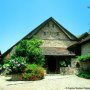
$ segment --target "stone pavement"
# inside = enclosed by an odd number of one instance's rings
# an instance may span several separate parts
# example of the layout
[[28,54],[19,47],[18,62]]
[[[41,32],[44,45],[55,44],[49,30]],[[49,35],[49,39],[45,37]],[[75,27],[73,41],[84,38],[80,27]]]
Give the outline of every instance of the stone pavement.
[[45,79],[37,81],[9,81],[7,80],[11,77],[8,77],[0,76],[0,90],[90,90],[90,80],[86,79],[80,78],[74,75],[67,75],[63,76],[57,75],[53,76],[55,75],[51,76],[51,75],[49,76],[45,76]]

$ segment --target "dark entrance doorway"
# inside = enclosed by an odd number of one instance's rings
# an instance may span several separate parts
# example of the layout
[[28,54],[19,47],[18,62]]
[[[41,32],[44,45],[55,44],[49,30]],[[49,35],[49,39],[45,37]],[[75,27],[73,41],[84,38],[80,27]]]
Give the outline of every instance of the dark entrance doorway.
[[53,74],[57,73],[57,61],[56,57],[52,56],[48,56],[46,59],[47,69],[47,73],[49,74]]

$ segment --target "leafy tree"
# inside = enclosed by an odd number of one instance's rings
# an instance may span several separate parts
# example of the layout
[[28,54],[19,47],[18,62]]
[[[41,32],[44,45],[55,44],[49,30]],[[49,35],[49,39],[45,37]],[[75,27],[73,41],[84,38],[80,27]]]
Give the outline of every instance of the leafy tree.
[[42,51],[40,47],[40,46],[42,43],[42,41],[35,38],[31,39],[33,40],[28,41],[28,51],[29,49],[28,53],[29,52],[27,56],[28,56],[30,62],[33,63],[39,64],[42,65],[44,64],[44,54],[43,56]]
[[[16,46],[15,50],[15,54],[16,58],[18,56],[26,57],[28,52],[27,48],[28,50],[27,41],[28,40],[23,40]],[[14,57],[14,54],[13,55]]]
[[26,61],[29,63],[33,63],[38,64],[42,66],[44,65],[44,60],[45,62],[44,58],[44,54],[43,56],[42,51],[40,47],[40,46],[43,42],[41,40],[34,38],[30,39],[32,40],[23,40],[17,45],[15,49],[15,53],[11,55],[13,56],[11,57],[21,57],[19,56],[26,58]]
[[24,70],[26,66],[26,65],[30,63],[31,64],[35,64],[43,66],[45,61],[44,56],[42,53],[42,51],[40,47],[40,46],[42,43],[42,41],[38,39],[34,38],[30,39],[32,40],[23,40],[15,47],[13,52],[12,52],[10,57],[9,60],[5,60],[4,63],[3,68],[4,68],[6,73],[8,74],[13,73],[22,73]]

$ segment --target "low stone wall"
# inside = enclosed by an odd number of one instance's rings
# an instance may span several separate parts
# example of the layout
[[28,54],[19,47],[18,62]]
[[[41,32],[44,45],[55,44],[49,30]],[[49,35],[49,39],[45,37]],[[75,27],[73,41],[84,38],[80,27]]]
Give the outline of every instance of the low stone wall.
[[63,75],[70,75],[75,74],[75,68],[69,67],[60,67],[60,74]]
[[80,62],[80,67],[84,69],[90,68],[90,61],[86,61],[84,62]]
[[11,76],[11,80],[14,81],[21,81],[22,79],[22,74],[12,74]]

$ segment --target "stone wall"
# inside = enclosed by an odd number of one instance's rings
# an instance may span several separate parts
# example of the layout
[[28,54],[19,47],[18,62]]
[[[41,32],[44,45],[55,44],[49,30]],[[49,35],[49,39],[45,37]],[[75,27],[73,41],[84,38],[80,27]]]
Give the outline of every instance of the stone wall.
[[36,35],[41,39],[68,39],[68,37],[62,32],[63,31],[59,29],[53,22],[50,22],[44,26]]
[[79,62],[80,66],[80,68],[75,68],[75,74],[77,75],[81,72],[86,72],[86,71],[90,72],[90,61],[86,61],[88,62]]
[[90,61],[86,61],[84,62],[80,62],[80,67],[84,69],[90,68]]
[[81,54],[83,55],[89,53],[90,53],[90,43],[85,43],[87,44],[83,44],[81,47]]
[[60,74],[65,75],[71,75],[76,73],[77,71],[77,67],[76,66],[77,62],[76,58],[72,58],[71,61],[71,66],[65,67],[60,67]]
[[75,73],[75,68],[71,67],[60,67],[60,74],[63,75],[71,75]]
[[71,61],[71,67],[76,68],[77,61],[76,58],[72,58]]
[[37,37],[43,40],[43,45],[40,47],[62,47],[66,48],[70,46],[75,43],[76,43],[76,41],[72,41],[68,38],[66,34],[61,31],[63,30],[59,30],[61,29],[52,22],[50,22],[47,24],[42,28],[41,29],[36,35]]

